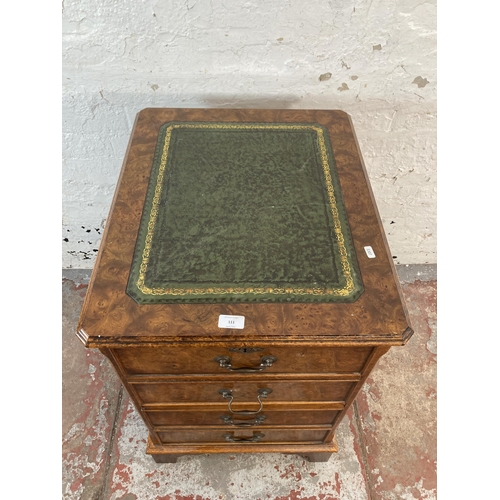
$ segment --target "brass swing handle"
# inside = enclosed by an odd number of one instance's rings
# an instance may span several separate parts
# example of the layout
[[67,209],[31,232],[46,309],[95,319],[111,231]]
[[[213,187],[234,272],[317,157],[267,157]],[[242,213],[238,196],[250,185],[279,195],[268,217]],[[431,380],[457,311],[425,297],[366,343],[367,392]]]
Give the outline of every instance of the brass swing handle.
[[225,424],[234,426],[239,427],[249,427],[258,425],[262,424],[267,417],[266,415],[258,415],[260,416],[254,418],[253,420],[237,423],[236,424],[232,416],[221,416],[220,418]]
[[261,412],[263,407],[263,403],[261,398],[266,398],[273,390],[266,388],[257,390],[258,394],[257,400],[260,404],[260,408],[256,411],[247,410],[237,411],[233,411],[231,407],[231,402],[232,404],[234,398],[232,394],[232,390],[226,389],[221,389],[217,392],[222,395],[222,397],[226,399],[231,399],[228,403],[228,410],[232,413],[238,415],[255,415]]
[[266,368],[270,367],[279,360],[273,356],[263,356],[259,366],[255,367],[233,368],[231,362],[231,358],[227,356],[219,356],[214,359],[214,361],[219,363],[220,367],[224,368],[231,371],[241,373],[250,373],[263,371]]
[[229,434],[223,434],[222,436],[226,441],[231,442],[257,442],[261,440],[265,435],[261,433],[259,433],[250,438],[235,438],[233,435]]

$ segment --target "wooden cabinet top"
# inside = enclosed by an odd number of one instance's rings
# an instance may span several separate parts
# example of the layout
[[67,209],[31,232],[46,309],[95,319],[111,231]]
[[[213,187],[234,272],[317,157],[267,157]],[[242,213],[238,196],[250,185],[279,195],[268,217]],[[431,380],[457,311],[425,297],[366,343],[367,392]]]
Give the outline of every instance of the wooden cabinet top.
[[[87,347],[227,342],[262,343],[404,344],[412,333],[391,257],[349,115],[341,111],[311,110],[158,109],[150,107],[137,115],[80,319],[77,334]],[[245,316],[244,329],[218,328],[220,314]],[[187,168],[174,169],[174,160]]]

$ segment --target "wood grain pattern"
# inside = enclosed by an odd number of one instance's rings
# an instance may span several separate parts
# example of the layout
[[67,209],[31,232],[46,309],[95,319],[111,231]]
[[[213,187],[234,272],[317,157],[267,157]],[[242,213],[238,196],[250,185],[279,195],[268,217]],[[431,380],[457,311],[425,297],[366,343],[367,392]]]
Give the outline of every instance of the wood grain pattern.
[[[156,109],[150,108],[139,113],[124,164],[79,324],[79,336],[90,347],[118,344],[125,341],[131,344],[148,342],[153,345],[189,338],[193,341],[212,339],[235,340],[241,337],[241,331],[219,329],[217,323],[219,314],[237,314],[245,316],[245,340],[250,341],[285,337],[290,340],[320,340],[355,341],[359,343],[385,342],[391,345],[401,345],[408,340],[407,330],[410,326],[401,300],[391,257],[387,250],[385,239],[348,115],[340,111],[284,110],[178,109]],[[334,152],[354,243],[366,292],[353,304],[186,304],[138,305],[125,292],[154,153],[159,127],[167,121],[305,122],[318,123],[328,128]],[[378,258],[368,259],[363,248],[366,244],[372,246]]]
[[[206,402],[202,403],[196,402],[172,402],[165,404],[161,404],[155,403],[142,405],[140,410],[148,413],[166,411],[199,412],[217,412],[221,414],[227,411],[228,407],[227,402]],[[266,401],[266,411],[287,412],[307,412],[329,410],[344,410],[344,403],[340,402],[322,401]],[[239,411],[246,409],[250,403],[233,402],[232,407],[234,410]]]
[[331,430],[327,438],[328,439],[332,438],[336,428],[337,428],[348,409],[361,389],[364,383],[380,358],[382,356],[391,348],[384,345],[375,349],[374,349],[363,370],[362,376],[359,381],[351,386],[351,390],[346,399],[344,409],[336,416]]
[[[149,411],[148,416],[157,431],[160,427],[173,426],[211,426],[215,425],[220,427],[226,425],[221,417],[227,417],[232,418],[235,425],[244,424],[248,424],[254,422],[257,416],[237,416],[229,414],[227,406],[220,411],[211,411],[202,406],[195,411]],[[269,404],[265,408],[258,417],[265,417],[262,424],[254,426],[258,428],[272,426],[282,426],[291,425],[295,426],[306,425],[327,425],[330,429],[334,419],[339,412],[334,410],[317,410],[301,411],[293,410],[293,405],[288,405],[284,411],[277,411],[269,410]],[[344,405],[339,405],[342,410]]]
[[[109,358],[150,432],[146,450],[158,463],[171,463],[184,454],[219,453],[296,453],[315,461],[326,461],[337,449],[335,430],[380,357],[392,346],[405,344],[412,334],[397,277],[349,116],[340,111],[195,109],[145,109],[137,116],[76,333],[86,347],[97,347]],[[125,293],[155,149],[159,127],[169,121],[196,121],[318,123],[328,128],[365,291],[355,303],[292,304],[288,303],[176,304],[139,305]],[[257,391],[264,388],[272,389],[258,414],[267,418],[249,427],[234,425],[251,422],[256,416],[237,415],[229,411],[258,410]],[[245,328],[241,330],[221,329],[217,327],[219,314],[245,315]],[[261,371],[244,373],[237,370],[258,367],[265,355],[278,358]],[[218,389],[231,389],[234,399],[230,408]],[[227,370],[214,359],[220,356],[229,357],[232,370]],[[368,259],[363,246],[373,247],[376,258]],[[224,433],[234,437],[235,442],[227,442]],[[222,421],[221,416],[233,416],[233,421]],[[253,442],[256,434],[263,434],[259,442]]]
[[[258,368],[263,357],[272,356],[278,359],[271,366],[263,369],[260,373],[264,374],[281,373],[343,373],[360,372],[373,348],[369,347],[350,348],[342,347],[295,347],[287,345],[286,347],[276,346],[271,348],[263,347],[260,352],[246,353],[231,352],[228,348],[214,347],[192,347],[188,346],[156,347],[137,347],[133,349],[113,349],[114,354],[119,360],[125,372],[129,375],[142,374],[143,370],[147,370],[147,374],[193,374],[200,373],[207,374],[211,373],[228,375],[237,374],[239,369]],[[229,357],[233,371],[223,368],[215,359],[222,356]]]
[[172,402],[218,402],[224,400],[218,392],[221,389],[227,389],[232,391],[235,402],[248,402],[249,410],[256,410],[259,406],[257,399],[259,389],[269,388],[273,392],[263,401],[264,409],[267,401],[321,401],[344,402],[350,390],[356,384],[352,382],[332,381],[327,380],[315,381],[285,380],[268,382],[264,381],[250,381],[229,379],[223,382],[211,382],[207,383],[193,382],[147,383],[134,383],[133,386],[141,405],[150,403],[165,404]]
[[[285,430],[279,429],[258,429],[250,430],[246,436],[238,436],[234,428],[223,428],[219,429],[206,429],[200,430],[191,429],[188,433],[183,429],[174,429],[167,432],[159,432],[160,440],[162,444],[174,443],[227,444],[228,447],[239,446],[244,446],[253,442],[250,439],[259,434],[263,437],[257,442],[266,443],[282,443],[305,444],[322,444],[327,432],[327,431],[319,429],[289,429]],[[229,435],[239,440],[236,442],[227,442],[223,435]]]
[[286,444],[272,443],[247,443],[244,445],[233,444],[230,449],[224,444],[201,444],[197,443],[179,444],[170,444],[166,445],[156,444],[149,438],[147,443],[146,452],[154,457],[165,455],[175,458],[182,455],[189,454],[197,455],[209,453],[238,453],[242,452],[255,453],[284,453],[297,454],[307,456],[312,453],[329,454],[339,451],[335,436],[330,442],[321,444],[296,444],[290,443]]

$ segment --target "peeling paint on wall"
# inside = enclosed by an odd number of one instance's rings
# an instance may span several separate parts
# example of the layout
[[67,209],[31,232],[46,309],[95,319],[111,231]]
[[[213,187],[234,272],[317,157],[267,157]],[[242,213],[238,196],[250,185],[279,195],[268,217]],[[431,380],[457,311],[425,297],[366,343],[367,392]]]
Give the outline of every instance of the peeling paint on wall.
[[[67,254],[66,258],[62,261],[84,262],[89,261],[93,263],[97,254],[100,245],[102,232],[106,220],[102,220],[99,227],[80,226],[76,228],[72,227],[71,229],[63,225],[63,236],[62,241],[63,255]],[[85,268],[85,265],[70,266],[65,267]]]
[[412,83],[417,85],[420,88],[422,88],[426,86],[429,82],[426,78],[421,78],[423,77],[419,76],[415,78]]
[[[147,107],[242,107],[308,109],[342,109],[351,115],[384,225],[400,213],[398,226],[390,236],[389,244],[402,263],[423,263],[436,261],[436,21],[435,0],[416,5],[411,0],[403,0],[396,5],[390,0],[357,0],[355,8],[341,1],[304,3],[272,2],[249,3],[244,0],[228,2],[201,2],[177,0],[168,3],[144,1],[100,2],[96,0],[65,0],[63,12],[63,267],[92,268],[101,238],[94,232],[82,234],[81,226],[98,228],[107,216],[136,113]],[[399,168],[411,173],[402,176]]]

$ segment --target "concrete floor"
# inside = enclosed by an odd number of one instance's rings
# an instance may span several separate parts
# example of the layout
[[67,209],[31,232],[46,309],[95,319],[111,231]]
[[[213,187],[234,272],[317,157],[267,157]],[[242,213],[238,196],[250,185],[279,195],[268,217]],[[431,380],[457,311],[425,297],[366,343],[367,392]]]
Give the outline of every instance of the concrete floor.
[[145,452],[147,431],[107,360],[96,350],[85,349],[74,334],[87,286],[89,272],[70,270],[63,273],[63,499],[74,500],[254,500],[315,500],[436,499],[436,287],[435,266],[399,266],[398,271],[415,334],[406,346],[394,348],[380,360],[338,429],[337,436],[339,451],[326,463],[310,463],[298,456],[273,454],[213,455],[180,458],[177,464],[157,464]]

